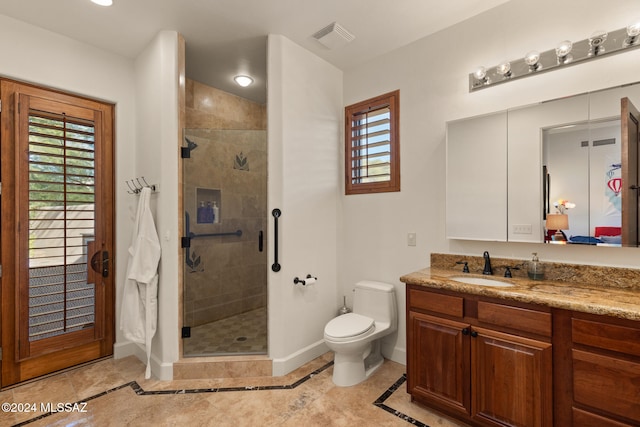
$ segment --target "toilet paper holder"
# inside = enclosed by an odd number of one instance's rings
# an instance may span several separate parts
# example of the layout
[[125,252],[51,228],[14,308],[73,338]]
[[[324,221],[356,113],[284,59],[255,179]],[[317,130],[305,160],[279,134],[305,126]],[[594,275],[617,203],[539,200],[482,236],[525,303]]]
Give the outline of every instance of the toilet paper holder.
[[312,275],[308,274],[307,273],[306,279],[300,279],[297,277],[294,278],[293,281],[294,284],[300,284],[304,286],[308,285],[306,284],[311,284],[317,281],[317,277],[313,277]]

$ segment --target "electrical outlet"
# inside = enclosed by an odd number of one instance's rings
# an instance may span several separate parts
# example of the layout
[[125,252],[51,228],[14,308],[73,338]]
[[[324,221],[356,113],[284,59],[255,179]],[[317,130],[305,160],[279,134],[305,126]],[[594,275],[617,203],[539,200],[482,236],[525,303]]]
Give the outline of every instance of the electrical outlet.
[[513,227],[513,234],[532,234],[532,225],[530,224],[514,224]]
[[408,233],[407,238],[407,242],[408,246],[416,246],[416,233]]

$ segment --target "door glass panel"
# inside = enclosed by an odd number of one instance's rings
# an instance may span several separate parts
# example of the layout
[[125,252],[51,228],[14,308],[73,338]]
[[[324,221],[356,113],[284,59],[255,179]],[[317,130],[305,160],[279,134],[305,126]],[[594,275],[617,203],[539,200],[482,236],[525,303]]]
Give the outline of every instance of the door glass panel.
[[199,356],[233,354],[267,354],[267,257],[266,233],[267,219],[267,139],[265,130],[186,129],[184,147],[189,150],[189,157],[183,160],[184,237],[189,237],[190,245],[184,249],[184,287],[183,356]]
[[95,132],[93,123],[60,115],[31,110],[29,114],[28,235],[29,338],[30,342],[92,327],[95,320],[95,284],[90,282],[87,266],[88,247],[95,238],[95,158],[94,154]]

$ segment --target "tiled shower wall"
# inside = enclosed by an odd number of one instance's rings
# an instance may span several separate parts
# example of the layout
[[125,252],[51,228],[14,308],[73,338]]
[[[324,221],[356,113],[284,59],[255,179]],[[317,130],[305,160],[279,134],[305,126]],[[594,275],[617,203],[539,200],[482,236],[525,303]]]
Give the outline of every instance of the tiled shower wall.
[[[190,231],[197,234],[222,233],[242,230],[242,236],[207,237],[192,239],[188,252],[190,260],[184,259],[184,325],[193,327],[266,306],[267,292],[266,284],[267,276],[266,238],[267,218],[267,160],[266,107],[193,81],[188,80],[186,87],[186,103],[187,107],[185,137],[198,145],[183,163],[184,207],[190,217]],[[197,207],[196,192],[198,188],[212,190],[218,195],[219,220],[215,223],[197,223]],[[264,234],[264,250],[259,252],[258,237],[261,230]]]

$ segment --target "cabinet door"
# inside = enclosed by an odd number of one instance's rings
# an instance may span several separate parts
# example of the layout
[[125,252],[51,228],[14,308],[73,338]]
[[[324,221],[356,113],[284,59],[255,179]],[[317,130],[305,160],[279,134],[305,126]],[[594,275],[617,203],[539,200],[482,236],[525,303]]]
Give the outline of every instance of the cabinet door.
[[484,116],[455,121],[447,123],[446,164],[446,238],[494,241],[507,241],[507,130],[506,111]]
[[552,344],[479,328],[473,328],[471,343],[472,397],[472,417],[499,426],[539,427],[552,426]]
[[428,401],[452,410],[468,414],[469,410],[469,339],[462,331],[469,332],[468,324],[439,318],[410,311],[408,330],[408,347],[410,351],[407,368],[408,376],[408,392],[421,401]]

